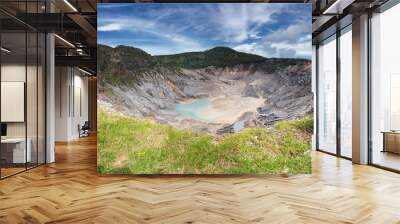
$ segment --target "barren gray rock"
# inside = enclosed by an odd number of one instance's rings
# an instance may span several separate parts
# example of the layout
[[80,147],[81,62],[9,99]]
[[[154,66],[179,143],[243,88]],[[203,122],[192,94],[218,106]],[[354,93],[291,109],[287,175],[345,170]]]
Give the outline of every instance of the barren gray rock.
[[[213,66],[197,69],[179,68],[153,64],[158,62],[147,54],[146,57],[150,57],[151,63],[142,60],[134,65],[152,65],[139,70],[130,70],[125,68],[118,77],[117,84],[106,79],[100,80],[99,95],[99,104],[135,117],[151,117],[162,123],[166,123],[178,128],[189,128],[197,130],[221,133],[237,132],[246,127],[262,127],[274,125],[276,121],[300,118],[313,111],[313,96],[311,90],[311,61],[292,59],[264,59],[266,61],[217,67]],[[208,97],[233,96],[238,96],[264,99],[264,105],[251,112],[243,113],[235,122],[226,124],[203,122],[180,117],[175,110],[176,103],[191,99]],[[99,78],[107,71],[100,71]]]

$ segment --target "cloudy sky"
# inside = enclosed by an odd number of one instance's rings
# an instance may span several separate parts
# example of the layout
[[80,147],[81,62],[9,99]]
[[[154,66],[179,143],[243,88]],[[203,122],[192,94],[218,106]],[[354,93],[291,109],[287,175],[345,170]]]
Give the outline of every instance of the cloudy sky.
[[239,4],[233,3],[179,4],[114,4],[99,4],[98,11],[98,43],[111,46],[124,45],[140,48],[153,55],[172,54],[193,51],[202,51],[217,46],[227,46],[236,50],[261,55],[266,57],[311,58],[311,4],[298,4],[288,3],[284,4],[250,3]]

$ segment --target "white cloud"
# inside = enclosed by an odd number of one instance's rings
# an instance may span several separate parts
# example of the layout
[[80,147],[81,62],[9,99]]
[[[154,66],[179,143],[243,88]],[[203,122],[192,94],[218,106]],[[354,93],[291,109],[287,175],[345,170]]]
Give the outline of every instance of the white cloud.
[[[172,43],[164,47],[161,46],[151,47],[147,45],[143,48],[144,50],[149,49],[148,52],[154,55],[159,54],[168,54],[164,49],[169,49],[169,54],[176,53],[191,51],[197,51],[207,49],[199,43],[199,42],[176,31],[175,27],[169,27],[155,21],[151,21],[144,19],[133,17],[128,18],[104,19],[100,20],[101,25],[98,28],[99,31],[106,32],[117,31],[132,32],[136,32],[138,31],[152,35],[158,38],[167,40]],[[140,47],[139,45],[134,47]]]
[[[300,42],[298,43],[293,43],[289,44],[281,43],[275,43],[271,44],[271,47],[276,49],[279,57],[291,57],[310,58],[312,49],[311,42]],[[284,54],[288,52],[292,52],[291,53],[290,55],[286,55]]]
[[310,41],[312,40],[312,36],[313,35],[310,34],[306,35],[302,37],[300,37],[299,42],[303,42]]
[[114,31],[124,30],[131,31],[136,30],[134,31],[141,30],[152,29],[156,28],[156,24],[154,21],[150,21],[148,20],[135,17],[131,17],[129,18],[107,18],[103,19],[103,18],[99,19],[99,23],[98,30],[103,32]]
[[184,52],[202,51],[205,49],[203,48],[193,48],[189,46],[177,45],[172,46],[174,47],[163,45],[156,45],[158,46],[152,45],[144,45],[138,44],[134,46],[138,48],[139,48],[153,55],[165,55],[176,54]]
[[[268,24],[266,23],[275,23],[280,21],[274,21],[273,17],[274,13],[279,13],[283,12],[283,7],[272,8],[264,7],[259,7],[257,8],[251,8],[252,16],[253,17],[247,18],[246,23],[254,25],[252,29],[248,29],[249,25],[242,32],[238,29],[236,29],[237,33],[247,33],[247,38],[244,39],[247,43],[236,42],[234,48],[236,50],[261,55],[267,57],[303,58],[311,58],[311,21],[308,21],[307,17],[301,16],[293,23],[285,27],[269,31],[271,32],[262,38],[258,32],[259,28]],[[291,12],[296,16],[296,10]],[[240,40],[241,35],[237,35],[238,39]],[[248,42],[250,38],[252,42]]]
[[295,23],[288,26],[288,27],[276,30],[267,35],[263,40],[258,47],[264,49],[265,54],[267,54],[273,57],[284,57],[307,58],[311,58],[311,22],[304,20],[300,20]]
[[[232,47],[236,50],[261,55],[267,57],[292,57],[311,58],[311,22],[304,12],[300,15],[296,16],[297,20],[291,21],[292,24],[282,28],[277,16],[288,11],[287,4],[278,4],[248,3],[246,4],[204,4],[200,7],[188,7],[182,6],[159,8],[146,11],[145,16],[138,14],[115,18],[110,15],[106,18],[99,16],[98,30],[102,32],[122,31],[132,33],[132,40],[128,42],[152,54],[170,54],[191,51],[200,51],[213,47],[213,42]],[[264,37],[266,28],[273,29],[278,26],[278,30],[272,30]],[[168,44],[154,44],[153,38],[159,42],[164,42]],[[149,41],[136,41],[142,38],[149,37]],[[291,17],[299,12],[291,9]]]
[[237,51],[254,54],[260,55],[266,57],[270,57],[272,56],[267,53],[262,45],[255,42],[247,44],[241,44],[234,47],[232,48],[235,49]]
[[262,42],[255,42],[237,45],[232,48],[236,50],[243,52],[255,54],[270,58],[310,58],[312,49],[310,41],[304,41],[302,42],[292,43],[272,42],[268,43]]
[[257,30],[268,23],[274,22],[272,15],[276,14],[281,12],[282,7],[279,3],[274,5],[268,4],[255,3],[251,4],[220,4],[218,8],[210,8],[210,16],[211,22],[215,23],[216,27],[220,32],[218,32],[221,39],[227,42],[236,43],[240,43],[250,38],[259,38]]
[[105,31],[103,32],[110,31],[115,31],[120,30],[124,27],[120,26],[122,25],[118,23],[112,23],[98,27],[98,31]]
[[294,43],[298,42],[300,38],[301,38],[306,35],[309,35],[311,31],[311,22],[302,20],[294,24],[292,24],[287,27],[286,28],[277,30],[268,35],[265,39],[266,42],[277,42]]
[[98,3],[97,6],[99,10],[104,9],[108,9],[121,8],[129,6],[131,4],[126,4],[118,3],[120,4],[106,3]]

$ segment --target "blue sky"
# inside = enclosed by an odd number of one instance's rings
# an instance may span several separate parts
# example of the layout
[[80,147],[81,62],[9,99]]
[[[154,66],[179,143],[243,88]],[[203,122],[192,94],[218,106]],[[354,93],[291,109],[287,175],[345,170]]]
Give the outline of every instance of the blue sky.
[[111,4],[98,4],[98,43],[111,46],[124,45],[140,48],[153,55],[161,55],[195,51],[202,51],[218,46],[227,46],[239,51],[261,55],[267,57],[304,58],[311,58],[311,4],[304,4],[284,3],[280,4],[256,3],[246,3],[240,4],[236,3],[168,4]]

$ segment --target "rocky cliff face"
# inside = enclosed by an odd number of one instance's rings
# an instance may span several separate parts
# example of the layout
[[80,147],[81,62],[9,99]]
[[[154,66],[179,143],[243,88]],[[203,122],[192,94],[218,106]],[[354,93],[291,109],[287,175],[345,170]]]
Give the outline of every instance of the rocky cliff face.
[[[240,131],[243,127],[272,125],[278,120],[302,117],[313,111],[313,99],[311,91],[311,64],[309,60],[291,59],[267,59],[260,56],[242,53],[226,48],[217,48],[202,52],[197,52],[168,56],[152,56],[139,49],[121,46],[114,48],[100,45],[98,51],[99,69],[99,105],[136,117],[151,117],[158,121],[178,127],[221,133]],[[180,116],[175,110],[175,104],[187,100],[206,97],[215,100],[216,104],[220,101],[232,101],[233,106],[237,104],[244,104],[252,99],[263,100],[263,104],[253,110],[236,110],[238,114],[233,122],[204,122]],[[239,108],[246,108],[245,104]],[[252,105],[247,105],[249,109]]]

